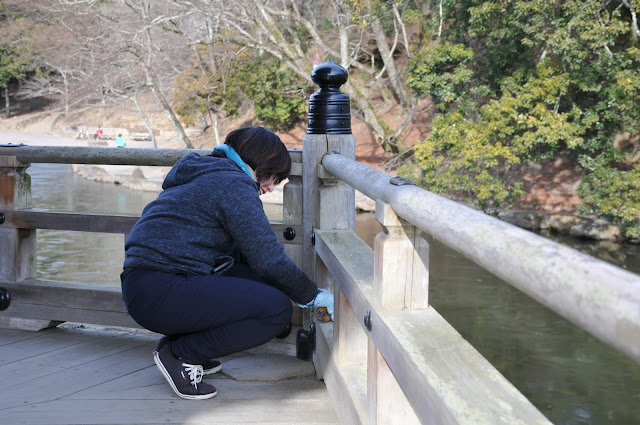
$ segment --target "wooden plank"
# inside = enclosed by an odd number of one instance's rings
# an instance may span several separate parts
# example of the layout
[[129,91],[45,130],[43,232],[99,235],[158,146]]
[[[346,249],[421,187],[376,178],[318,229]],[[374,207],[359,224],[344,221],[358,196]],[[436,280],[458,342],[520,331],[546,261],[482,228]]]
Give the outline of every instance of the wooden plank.
[[34,280],[25,280],[17,283],[1,282],[0,286],[5,287],[11,293],[12,301],[8,309],[0,312],[0,316],[22,317],[32,319],[43,319],[78,322],[137,328],[141,327],[128,316],[122,298],[120,286],[53,282]]
[[[22,210],[10,210],[2,211],[5,215],[5,223],[1,226],[5,228],[26,229],[42,229],[74,231],[128,234],[139,219],[141,215],[125,214],[113,214],[86,212],[57,211],[42,209],[26,209]],[[280,243],[302,245],[302,236],[303,229],[301,223],[295,224],[286,224],[276,221],[269,221]],[[291,227],[297,236],[292,240],[287,240],[284,236],[284,230]]]
[[[329,400],[325,384],[313,377],[276,381],[237,381],[224,375],[225,360],[221,359],[223,366],[222,372],[217,374],[205,377],[205,381],[215,386],[218,391],[217,400],[232,400],[236,399],[255,400],[259,399],[276,401],[282,399],[295,400],[302,404],[308,401]],[[64,399],[73,400],[164,400],[168,401],[177,399],[155,365],[137,371],[92,387],[80,392],[69,395]]]
[[6,384],[6,388],[0,388],[0,408],[2,412],[2,423],[59,424],[204,423],[237,424],[339,424],[337,416],[323,384],[312,377],[300,379],[264,382],[248,381],[235,381],[224,375],[224,358],[222,372],[206,379],[218,389],[219,393],[214,399],[198,402],[180,399],[173,392],[153,363],[152,352],[157,336],[143,331],[74,329],[56,328],[36,335],[48,334],[66,338],[67,346],[23,359],[8,365],[0,365],[0,384]]
[[[285,245],[302,245],[303,241],[303,227],[301,223],[299,224],[281,223],[283,222],[270,221],[271,226],[274,231],[279,242]],[[288,241],[284,236],[285,230],[289,228],[293,229],[295,233],[294,239]]]
[[111,214],[84,212],[57,211],[42,209],[26,209],[22,210],[8,210],[4,212],[6,218],[3,227],[7,227],[31,229],[47,229],[77,231],[111,233],[128,233],[139,218],[139,215],[123,214]]
[[317,401],[306,401],[303,406],[299,401],[283,399],[276,402],[272,400],[223,400],[216,397],[210,400],[194,401],[175,398],[171,400],[151,400],[142,402],[138,400],[121,400],[117,402],[98,400],[73,401],[63,400],[24,406],[3,411],[3,419],[7,424],[28,423],[32,425],[113,424],[177,424],[261,424],[282,425],[303,424],[326,425],[338,423],[328,403]]
[[[3,346],[30,339],[34,338],[38,335],[35,333],[26,332],[18,330],[6,329],[0,328],[0,353]],[[0,364],[3,363],[0,356]]]
[[58,322],[78,322],[111,326],[134,328],[140,328],[140,326],[124,312],[102,311],[88,308],[84,309],[65,307],[58,307],[28,303],[12,302],[12,309],[11,316],[29,319],[51,320]]
[[85,335],[81,338],[74,338],[67,346],[0,366],[0,409],[20,406],[26,403],[35,403],[57,399],[94,386],[154,364],[152,354],[156,342],[141,338],[104,334]]
[[414,410],[423,423],[464,424],[549,424],[548,420],[511,384],[467,342],[431,307],[425,310],[415,310],[395,312],[382,309],[374,296],[371,284],[373,277],[373,254],[370,248],[352,232],[347,230],[325,231],[317,229],[315,249],[334,277],[355,311],[357,317],[363,317],[370,311],[372,327],[369,335],[388,364]]
[[331,323],[316,323],[316,348],[314,354],[314,363],[323,370],[323,377],[341,423],[348,424],[368,424],[367,400],[367,377],[366,364],[339,364],[338,359],[332,354],[333,340],[333,327]]
[[17,331],[23,334],[24,339],[16,341],[10,344],[3,344],[0,348],[0,365],[5,366],[33,357],[52,352],[79,343],[77,336],[59,333],[50,328],[37,332]]

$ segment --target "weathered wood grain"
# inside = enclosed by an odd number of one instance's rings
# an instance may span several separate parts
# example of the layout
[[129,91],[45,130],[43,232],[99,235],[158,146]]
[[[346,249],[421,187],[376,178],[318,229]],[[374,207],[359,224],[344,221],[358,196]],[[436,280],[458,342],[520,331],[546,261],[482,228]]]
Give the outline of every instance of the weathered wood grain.
[[60,321],[67,321],[136,328],[140,326],[127,315],[122,297],[120,287],[115,285],[102,285],[32,280],[25,280],[20,282],[0,282],[0,286],[5,287],[11,294],[12,300],[8,309],[0,312],[0,317],[5,316],[19,317],[31,319],[46,319]]
[[[19,229],[23,231],[30,229],[45,229],[90,232],[128,234],[139,219],[141,215],[125,214],[114,214],[83,212],[57,211],[42,209],[23,209],[19,210],[4,210],[5,222],[0,226],[0,230],[5,229]],[[271,220],[271,226],[279,241],[284,244],[302,244],[302,223],[285,223]],[[284,236],[284,230],[291,227],[296,233],[296,238],[288,241]],[[9,257],[3,254],[0,258]]]
[[[175,395],[153,362],[152,354],[158,335],[145,331],[91,327],[65,326],[38,332],[29,332],[0,329],[0,341],[14,341],[0,345],[0,359],[13,358],[9,363],[0,362],[0,397],[1,423],[12,424],[156,424],[174,423],[197,424],[338,424],[337,416],[323,383],[312,377],[277,381],[235,381],[224,374],[224,359],[222,372],[205,379],[217,387],[218,394],[215,398],[203,401],[183,400]],[[233,356],[257,356],[240,353]],[[20,340],[20,335],[29,337]]]
[[422,423],[508,425],[525,424],[549,424],[548,420],[510,383],[445,321],[433,308],[396,312],[383,309],[377,301],[371,283],[373,279],[373,251],[352,232],[347,230],[326,231],[317,229],[315,249],[341,288],[359,318],[370,312],[372,325],[369,335],[389,366]]

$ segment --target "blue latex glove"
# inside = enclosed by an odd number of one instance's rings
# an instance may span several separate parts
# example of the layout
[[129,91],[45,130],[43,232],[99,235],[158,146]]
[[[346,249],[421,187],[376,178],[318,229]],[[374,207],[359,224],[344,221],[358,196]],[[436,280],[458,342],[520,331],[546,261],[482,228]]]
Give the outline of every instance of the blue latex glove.
[[327,308],[327,312],[330,314],[332,322],[334,319],[334,298],[332,293],[325,289],[319,289],[318,293],[314,299],[306,305],[298,304],[300,307],[305,308],[309,307],[314,308],[323,307]]

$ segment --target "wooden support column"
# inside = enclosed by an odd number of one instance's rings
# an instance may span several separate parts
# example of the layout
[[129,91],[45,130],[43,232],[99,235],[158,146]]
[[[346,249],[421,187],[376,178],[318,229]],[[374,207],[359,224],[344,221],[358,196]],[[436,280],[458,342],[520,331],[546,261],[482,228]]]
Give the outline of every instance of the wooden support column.
[[[423,309],[428,308],[428,264],[429,246],[416,227],[401,219],[395,214],[389,204],[376,200],[376,218],[383,227],[383,231],[376,236],[374,247],[374,288],[376,299],[383,309],[394,310]],[[373,342],[369,338],[368,351],[368,368],[369,424],[419,424],[420,422],[386,362]]]
[[[313,233],[315,229],[355,229],[355,190],[325,171],[321,163],[324,156],[333,152],[338,153],[350,159],[355,159],[355,140],[351,132],[349,98],[338,88],[348,80],[347,70],[329,61],[314,68],[312,79],[319,86],[319,90],[311,96],[309,107],[309,124],[303,143],[303,226],[304,230],[303,253],[303,271],[321,287],[327,289],[334,294],[334,323],[321,325],[322,338],[328,341],[331,352],[319,350],[314,355],[314,362],[318,376],[330,380],[335,379],[337,363],[358,361],[362,363],[366,362],[365,336],[356,332],[359,327],[351,308],[323,263],[316,254],[313,244]],[[310,324],[310,318],[304,325]]]
[[396,215],[389,204],[378,200],[375,211],[376,219],[383,227],[382,231],[376,236],[374,244],[375,263],[374,268],[374,288],[378,302],[385,308],[397,310],[410,309],[421,309],[428,308],[429,247],[420,230]]
[[[333,355],[339,367],[347,365],[365,364],[367,357],[367,336],[344,294],[338,288],[323,262],[316,256],[315,272],[318,285],[328,289],[334,293],[334,304],[335,312],[333,335]],[[328,172],[320,164],[318,176],[323,181],[319,189],[319,220],[317,228],[322,229],[346,229],[355,230],[355,190]],[[343,136],[342,145],[338,148],[347,154],[346,157],[355,158],[355,141],[352,136]]]
[[[292,163],[292,172],[283,188],[283,224],[285,228],[289,225],[301,226],[303,218],[302,209],[303,189],[301,169],[302,171],[302,151],[291,151]],[[285,244],[284,246],[287,254],[298,266],[302,268],[303,260],[302,244]],[[303,325],[301,309],[295,305],[292,320],[292,325]],[[304,237],[303,234],[296,234],[295,239],[300,240]]]
[[[2,282],[13,283],[36,277],[36,229],[3,228],[0,223],[0,287]],[[6,213],[7,210],[24,209],[31,207],[31,178],[25,171],[31,164],[21,162],[14,156],[3,155],[0,146],[0,213]],[[0,312],[0,327],[27,330],[37,330],[52,326],[58,323],[47,320],[24,319],[11,316],[11,304],[7,310]]]

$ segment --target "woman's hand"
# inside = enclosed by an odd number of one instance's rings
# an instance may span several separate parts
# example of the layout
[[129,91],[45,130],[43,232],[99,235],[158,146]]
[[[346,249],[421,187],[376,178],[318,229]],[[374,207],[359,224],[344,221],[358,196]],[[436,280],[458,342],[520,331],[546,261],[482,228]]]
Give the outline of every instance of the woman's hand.
[[312,307],[316,308],[321,307],[325,307],[330,315],[333,322],[334,318],[334,297],[332,293],[325,289],[320,289],[316,297],[313,301]]
[[318,289],[318,292],[316,296],[312,301],[305,305],[299,303],[298,305],[303,308],[314,308],[325,307],[330,315],[333,322],[334,318],[334,297],[332,293],[325,289]]

